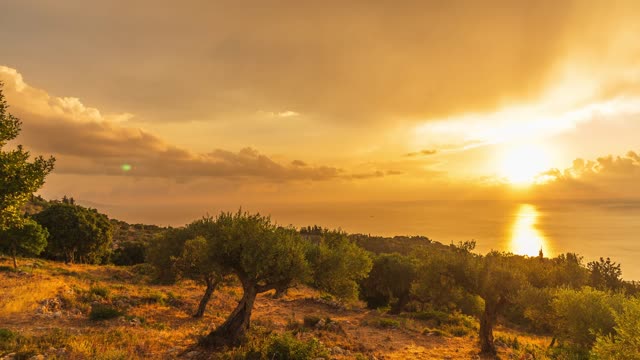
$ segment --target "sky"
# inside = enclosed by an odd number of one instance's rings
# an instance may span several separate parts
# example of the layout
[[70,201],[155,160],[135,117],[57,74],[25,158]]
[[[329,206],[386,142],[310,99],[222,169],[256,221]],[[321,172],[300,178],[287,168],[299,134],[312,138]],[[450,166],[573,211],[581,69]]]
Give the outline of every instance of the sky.
[[203,215],[242,207],[268,213],[275,208],[298,204],[330,204],[447,200],[640,199],[640,147],[637,140],[640,133],[640,3],[636,1],[343,1],[306,2],[294,1],[137,1],[23,0],[4,3],[0,18],[0,79],[12,113],[23,120],[23,132],[17,141],[37,155],[55,155],[56,168],[40,193],[47,198],[73,197],[116,218],[134,222],[179,225]]

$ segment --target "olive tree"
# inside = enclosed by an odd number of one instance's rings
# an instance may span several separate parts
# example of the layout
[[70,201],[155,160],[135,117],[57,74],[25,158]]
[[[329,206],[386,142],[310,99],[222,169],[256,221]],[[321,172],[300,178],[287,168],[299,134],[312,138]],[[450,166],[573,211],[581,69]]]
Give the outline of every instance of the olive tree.
[[312,273],[311,285],[316,288],[327,292],[343,300],[353,300],[358,298],[358,283],[368,275],[372,267],[372,261],[367,251],[360,247],[343,232],[339,231],[328,231],[324,230],[318,242],[309,246],[306,255],[310,265]]
[[44,250],[47,244],[48,231],[33,220],[28,219],[19,227],[13,227],[6,229],[0,231],[0,252],[10,255],[12,257],[14,268],[18,268],[16,256],[37,256]]
[[221,213],[216,219],[204,220],[200,226],[200,234],[211,243],[213,250],[209,252],[209,260],[217,264],[222,269],[235,275],[242,285],[243,295],[235,308],[224,322],[206,337],[203,342],[211,346],[234,345],[241,343],[250,325],[251,314],[257,294],[272,290],[295,281],[302,281],[309,276],[309,266],[305,256],[305,242],[297,231],[293,228],[280,227],[271,222],[269,217],[239,211],[235,213]]
[[198,318],[203,316],[212,295],[223,279],[225,274],[218,264],[210,260],[213,249],[211,241],[198,234],[200,229],[213,221],[209,218],[194,222],[186,227],[170,229],[151,244],[148,250],[147,260],[155,267],[158,280],[165,283],[171,283],[184,278],[191,279],[198,283],[205,285],[205,291],[193,316]]
[[519,291],[526,285],[526,280],[515,264],[517,257],[496,252],[492,252],[481,258],[475,270],[477,274],[475,288],[475,293],[481,297],[485,303],[484,310],[480,318],[479,340],[482,353],[496,355],[496,348],[494,343],[493,330],[496,324],[498,315],[503,311],[506,306],[516,301]]
[[361,289],[362,297],[367,303],[368,307],[373,308],[383,307],[392,304],[390,312],[396,314],[401,312],[409,301],[411,297],[412,286],[418,275],[416,259],[396,253],[390,254],[380,254],[374,259],[372,268],[368,276],[361,283]]

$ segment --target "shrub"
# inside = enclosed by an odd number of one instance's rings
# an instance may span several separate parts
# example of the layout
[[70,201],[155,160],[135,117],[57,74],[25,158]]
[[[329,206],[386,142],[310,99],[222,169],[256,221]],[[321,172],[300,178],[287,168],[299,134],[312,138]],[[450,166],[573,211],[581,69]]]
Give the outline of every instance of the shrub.
[[326,347],[315,338],[310,339],[305,341],[298,339],[290,333],[286,333],[279,335],[272,335],[267,341],[264,348],[263,354],[267,359],[282,360],[303,360],[329,356],[329,352]]
[[440,329],[436,329],[426,328],[421,332],[425,335],[430,335],[442,337],[446,337],[450,335],[445,331]]
[[401,324],[400,323],[399,321],[393,319],[385,318],[381,318],[377,320],[376,326],[382,328],[399,328]]
[[16,338],[16,334],[10,330],[4,328],[0,328],[0,349],[4,350],[8,350],[12,348]]
[[109,290],[105,287],[99,286],[92,286],[89,291],[90,294],[93,295],[104,298],[107,298],[109,294]]
[[615,330],[615,334],[609,336],[600,334],[598,335],[591,354],[598,359],[615,359],[636,360],[640,359],[640,299],[626,300],[621,313],[615,313],[615,319],[616,323]]
[[623,300],[623,295],[612,295],[605,292],[596,290],[589,288],[584,288],[580,290],[563,289],[558,291],[555,298],[552,303],[552,307],[558,319],[556,322],[557,332],[557,336],[562,340],[568,340],[574,345],[587,351],[590,349],[595,340],[597,334],[607,335],[613,333],[615,324],[614,312],[620,308]]
[[102,304],[93,304],[91,307],[91,311],[89,315],[90,320],[98,321],[101,320],[106,320],[116,318],[124,314],[122,312],[110,306]]
[[467,327],[460,325],[453,325],[451,326],[447,326],[446,329],[447,332],[456,337],[463,337],[467,335],[471,332],[471,329]]
[[316,316],[305,316],[303,320],[303,323],[305,327],[315,327],[321,320],[321,318]]
[[449,314],[438,310],[429,309],[427,310],[410,314],[409,316],[414,319],[428,321],[432,321],[439,325],[449,322]]

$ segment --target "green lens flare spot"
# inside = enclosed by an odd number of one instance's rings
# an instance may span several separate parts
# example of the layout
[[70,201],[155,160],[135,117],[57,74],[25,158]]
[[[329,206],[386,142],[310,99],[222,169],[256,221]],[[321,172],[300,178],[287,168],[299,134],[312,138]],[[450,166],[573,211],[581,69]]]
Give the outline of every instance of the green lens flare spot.
[[129,172],[132,168],[133,167],[129,164],[122,164],[121,166],[121,170],[124,172]]

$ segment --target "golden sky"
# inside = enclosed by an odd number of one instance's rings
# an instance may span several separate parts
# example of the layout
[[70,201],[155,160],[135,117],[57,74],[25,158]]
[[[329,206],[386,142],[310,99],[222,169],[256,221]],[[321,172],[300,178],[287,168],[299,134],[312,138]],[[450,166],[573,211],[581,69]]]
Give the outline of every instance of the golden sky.
[[42,192],[48,198],[70,195],[125,220],[177,225],[208,212],[245,206],[268,209],[272,204],[470,199],[640,198],[638,142],[640,128],[640,1],[326,1],[322,2],[278,1],[138,1],[24,0],[5,3],[0,14],[0,75],[12,112],[25,122],[20,142],[38,154],[54,154],[59,161]]

